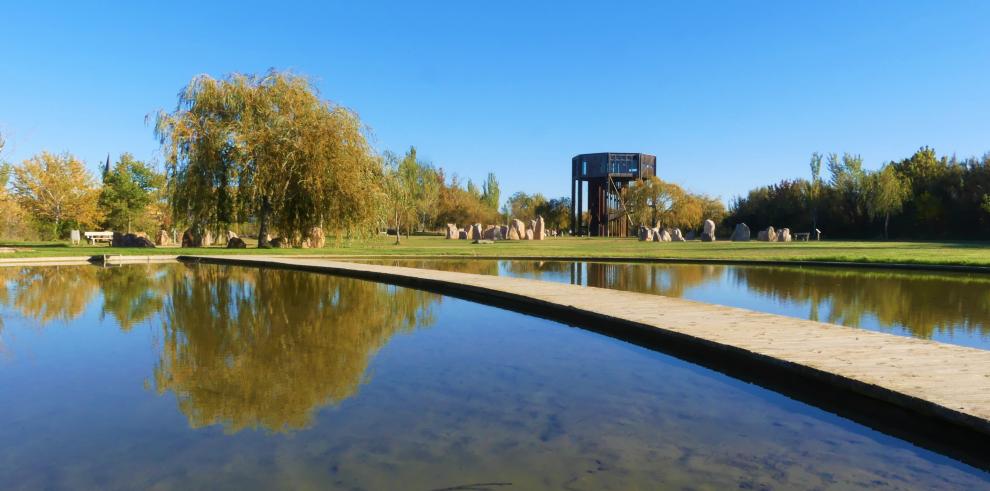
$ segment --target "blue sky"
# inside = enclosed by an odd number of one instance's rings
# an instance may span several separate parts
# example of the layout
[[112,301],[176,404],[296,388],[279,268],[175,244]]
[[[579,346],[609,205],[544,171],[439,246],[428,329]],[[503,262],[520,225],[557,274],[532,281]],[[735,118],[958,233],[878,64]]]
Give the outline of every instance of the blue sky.
[[573,154],[602,151],[639,151],[658,155],[660,175],[695,191],[730,198],[758,185],[807,174],[807,161],[812,151],[861,153],[869,167],[907,156],[923,144],[962,157],[990,152],[990,2],[772,1],[720,2],[385,2],[307,3],[273,2],[93,2],[8,2],[0,19],[0,131],[7,135],[8,148],[0,158],[16,162],[42,150],[74,152],[94,169],[105,156],[128,151],[143,159],[157,159],[157,146],[144,115],[175,106],[177,92],[195,75],[287,69],[312,77],[324,97],[357,111],[371,130],[375,148],[401,151],[414,144],[422,157],[462,177],[481,181],[489,170],[498,174],[504,193],[522,190],[556,196],[568,194],[569,162]]

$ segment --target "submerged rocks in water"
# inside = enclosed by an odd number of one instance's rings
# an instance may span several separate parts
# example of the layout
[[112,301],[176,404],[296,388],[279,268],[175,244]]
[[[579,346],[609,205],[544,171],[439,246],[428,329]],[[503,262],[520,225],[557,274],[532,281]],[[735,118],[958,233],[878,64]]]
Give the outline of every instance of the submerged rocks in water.
[[740,223],[736,225],[736,226],[730,238],[731,241],[747,241],[751,240],[751,232],[748,226],[744,223]]

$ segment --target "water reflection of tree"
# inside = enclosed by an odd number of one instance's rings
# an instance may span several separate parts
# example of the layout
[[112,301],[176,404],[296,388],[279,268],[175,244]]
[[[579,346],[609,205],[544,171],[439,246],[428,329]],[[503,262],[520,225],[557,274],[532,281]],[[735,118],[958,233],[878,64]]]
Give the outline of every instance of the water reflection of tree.
[[5,292],[4,304],[11,305],[24,316],[34,319],[43,325],[55,321],[69,321],[81,315],[97,291],[99,284],[96,274],[97,268],[85,266],[38,266],[17,268],[0,268],[5,277],[5,282],[12,288]]
[[399,331],[432,324],[431,304],[440,298],[434,294],[375,283],[309,273],[274,270],[192,266],[173,283],[163,308],[164,347],[153,376],[158,393],[170,391],[177,396],[180,408],[193,427],[221,424],[230,432],[259,427],[275,432],[303,428],[310,423],[314,410],[326,404],[340,402],[356,393],[372,355]]
[[902,326],[917,337],[930,338],[936,333],[962,330],[990,335],[990,279],[975,275],[933,274],[881,271],[850,271],[801,268],[732,268],[733,275],[750,289],[777,301],[808,302],[815,313],[822,310],[829,312],[823,321],[858,327],[866,316],[873,316],[885,327]]
[[661,267],[653,265],[618,263],[587,263],[586,280],[587,285],[591,286],[675,297],[682,297],[686,290],[708,282],[717,281],[722,275],[725,267],[717,265],[665,265]]
[[97,275],[103,295],[103,313],[111,315],[117,322],[121,329],[128,330],[134,325],[149,318],[160,310],[163,304],[163,297],[169,278],[167,265],[135,265],[100,269]]

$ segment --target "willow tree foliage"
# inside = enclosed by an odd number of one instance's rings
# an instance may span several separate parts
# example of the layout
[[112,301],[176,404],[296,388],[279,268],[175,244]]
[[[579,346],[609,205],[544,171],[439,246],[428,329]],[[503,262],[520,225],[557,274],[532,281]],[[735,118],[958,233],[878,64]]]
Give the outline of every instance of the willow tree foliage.
[[307,78],[273,70],[261,75],[232,74],[218,80],[205,75],[195,77],[179,95],[179,103],[173,113],[158,112],[154,129],[163,147],[166,161],[169,191],[176,219],[197,228],[222,229],[232,224],[257,219],[260,247],[266,247],[269,227],[288,237],[304,240],[315,226],[353,235],[370,232],[380,215],[382,167],[367,143],[363,126],[355,113],[322,99]]
[[647,179],[633,183],[630,187],[623,190],[623,200],[627,211],[632,218],[634,222],[651,226],[655,225],[665,227],[679,227],[693,229],[698,228],[703,220],[708,217],[703,217],[702,199],[685,191],[678,185],[664,181],[654,176]]

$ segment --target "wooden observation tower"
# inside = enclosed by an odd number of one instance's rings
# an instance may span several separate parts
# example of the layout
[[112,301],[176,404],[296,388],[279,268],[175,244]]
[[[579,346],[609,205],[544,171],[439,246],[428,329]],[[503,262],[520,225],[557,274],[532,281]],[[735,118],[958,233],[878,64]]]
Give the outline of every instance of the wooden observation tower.
[[[656,175],[656,156],[639,153],[609,153],[580,154],[572,158],[571,209],[572,235],[579,235],[623,237],[630,235],[630,220],[621,200],[621,192],[633,181],[649,178]],[[582,222],[585,184],[587,182],[587,202],[589,217],[588,223]]]

